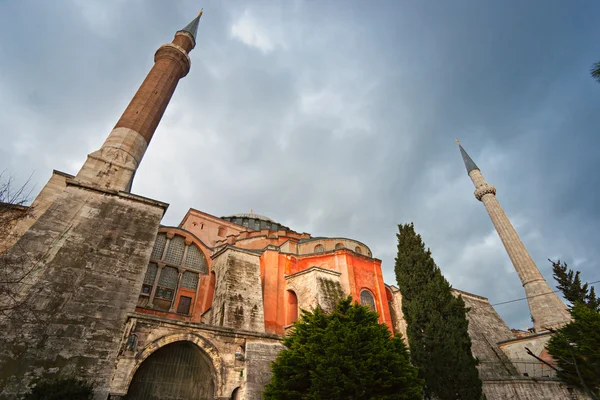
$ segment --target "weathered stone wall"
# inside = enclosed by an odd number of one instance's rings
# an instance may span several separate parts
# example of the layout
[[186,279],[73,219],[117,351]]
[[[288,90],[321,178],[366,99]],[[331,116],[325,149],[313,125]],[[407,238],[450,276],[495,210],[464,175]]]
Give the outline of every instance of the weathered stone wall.
[[590,399],[590,397],[578,390],[569,387],[555,380],[550,380],[514,377],[516,378],[506,378],[495,380],[483,380],[483,390],[488,400],[503,400],[508,399],[531,400],[563,400]]
[[0,237],[0,252],[13,246],[14,244],[54,202],[58,196],[62,193],[66,186],[66,179],[72,178],[71,175],[54,170],[51,177],[31,205],[27,217],[20,220],[12,230],[10,235],[4,237]]
[[395,334],[400,333],[407,344],[408,344],[408,339],[406,334],[407,326],[403,313],[402,308],[402,295],[400,291],[397,287],[393,286],[388,286],[392,294],[392,300],[388,302],[392,323],[392,329]]
[[239,397],[240,399],[251,400],[262,400],[262,395],[265,386],[270,380],[272,375],[271,368],[271,364],[276,358],[280,351],[285,347],[278,342],[259,340],[248,340],[246,347],[246,367],[245,372],[246,376],[246,380]]
[[213,300],[211,317],[212,325],[258,332],[265,332],[263,300],[260,273],[260,254],[250,252],[230,247],[215,255],[213,259],[212,268],[216,275],[215,293]]
[[335,306],[338,300],[346,296],[340,283],[340,273],[335,271],[330,270],[317,267],[312,267],[286,277],[287,289],[295,291],[298,301],[299,309],[312,310],[319,306],[325,311],[331,311]]
[[126,315],[134,309],[160,221],[167,205],[124,193],[97,191],[71,182],[57,199],[9,251],[9,256],[21,256],[20,249],[25,250],[28,264],[26,268],[34,267],[29,280],[22,290],[22,296],[33,311],[34,319],[29,321],[3,319],[0,334],[0,398],[14,398],[26,389],[39,377],[74,376],[90,380],[95,386],[97,399],[106,399]]
[[[132,312],[129,317],[120,347],[117,366],[111,385],[111,399],[116,399],[126,394],[137,369],[153,352],[172,343],[183,341],[194,343],[210,358],[214,371],[215,399],[230,399],[234,391],[240,399],[260,399],[265,385],[271,377],[270,364],[283,347],[280,343],[280,336],[213,326],[199,323],[175,321],[169,319]],[[127,340],[135,337],[135,341]]]
[[481,362],[478,366],[479,372],[481,379],[492,379],[517,375],[517,372],[506,356],[499,347],[497,343],[514,337],[510,330],[494,309],[486,298],[460,291],[454,290],[455,295],[461,294],[466,306],[470,309],[467,315],[469,323],[468,331],[472,342],[472,354]]
[[535,377],[554,377],[556,374],[554,370],[547,365],[535,359],[535,358],[526,352],[528,348],[533,354],[551,364],[555,365],[556,363],[545,347],[552,335],[549,331],[544,333],[536,334],[501,342],[499,343],[499,347],[511,361],[521,376],[525,375]]

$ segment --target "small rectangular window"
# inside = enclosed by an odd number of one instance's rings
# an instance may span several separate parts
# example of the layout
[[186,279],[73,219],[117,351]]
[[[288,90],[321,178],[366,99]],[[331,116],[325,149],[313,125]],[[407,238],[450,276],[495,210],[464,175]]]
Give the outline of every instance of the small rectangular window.
[[142,288],[142,294],[145,295],[149,295],[152,289],[152,285],[150,285],[144,284]]
[[171,289],[166,288],[162,287],[157,287],[157,289],[155,297],[170,300],[173,298],[173,290]]
[[178,305],[177,309],[177,313],[182,314],[189,314],[191,303],[192,298],[190,297],[184,296],[180,296]]

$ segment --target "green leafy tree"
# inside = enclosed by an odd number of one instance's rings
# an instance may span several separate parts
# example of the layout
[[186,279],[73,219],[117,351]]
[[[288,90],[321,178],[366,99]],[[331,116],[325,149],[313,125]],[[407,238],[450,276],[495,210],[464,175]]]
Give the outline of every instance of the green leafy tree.
[[416,233],[412,224],[399,225],[398,242],[398,251],[395,268],[397,281],[402,294],[402,307],[407,326],[407,333],[412,363],[419,368],[421,377],[425,380],[425,398],[444,400],[449,399],[478,400],[483,398],[482,385],[476,366],[478,361],[471,354],[471,340],[468,334],[467,310],[461,296],[456,297],[452,294],[451,287],[433,260],[430,249],[426,249],[420,235]]
[[598,81],[599,83],[600,81],[600,61],[597,61],[592,67],[590,71],[592,77]]
[[551,260],[549,260],[552,264],[554,278],[558,284],[558,288],[563,294],[564,298],[574,305],[580,303],[596,311],[600,311],[600,299],[596,296],[594,287],[590,286],[586,283],[582,283],[580,277],[580,271],[574,271],[568,268],[567,264],[563,263],[559,260],[555,262]]
[[595,294],[594,288],[582,283],[579,276],[581,272],[574,272],[568,268],[567,264],[550,260],[553,265],[553,274],[564,297],[571,303],[570,312],[572,319],[570,323],[554,332],[554,336],[548,342],[547,349],[556,361],[559,369],[557,376],[565,382],[583,388],[594,400],[600,396],[600,299]]
[[283,344],[287,348],[280,353],[272,365],[272,379],[265,389],[264,398],[268,400],[332,400],[340,399],[368,400],[422,400],[422,380],[418,378],[418,370],[410,364],[407,348],[399,334],[392,338],[387,326],[378,323],[378,315],[367,307],[353,303],[350,297],[339,302],[331,313],[324,313],[319,307],[313,312],[304,311],[299,320],[295,323],[289,336],[285,338]]

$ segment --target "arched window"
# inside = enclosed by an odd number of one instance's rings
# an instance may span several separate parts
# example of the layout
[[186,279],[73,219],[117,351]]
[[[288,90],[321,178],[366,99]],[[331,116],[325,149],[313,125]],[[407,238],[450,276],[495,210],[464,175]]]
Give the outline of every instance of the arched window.
[[321,253],[325,251],[324,246],[321,244],[319,244],[315,246],[314,251],[316,253]]
[[337,243],[335,246],[336,251],[337,250],[345,248],[343,247],[345,246],[341,243]]
[[218,236],[223,237],[225,236],[226,230],[224,227],[219,227],[218,230]]
[[287,308],[285,324],[290,325],[296,321],[298,317],[298,300],[296,294],[291,290],[287,290]]
[[160,232],[157,236],[151,257],[144,279],[138,303],[139,307],[151,307],[162,311],[175,312],[181,314],[190,315],[194,304],[201,275],[208,275],[208,266],[206,258],[201,249],[186,236],[175,234],[168,240],[166,232]]
[[372,294],[367,290],[363,290],[360,294],[360,304],[364,306],[368,306],[371,310],[372,311],[377,311],[375,303],[375,300]]
[[360,247],[358,246],[355,247],[355,252],[358,254],[362,254],[362,251]]

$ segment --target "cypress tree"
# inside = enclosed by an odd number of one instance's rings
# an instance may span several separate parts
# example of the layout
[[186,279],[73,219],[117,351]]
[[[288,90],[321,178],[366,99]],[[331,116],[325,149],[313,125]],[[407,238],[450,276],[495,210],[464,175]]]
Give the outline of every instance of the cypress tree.
[[569,269],[566,263],[556,262],[550,260],[553,266],[553,274],[565,299],[572,303],[569,309],[572,321],[558,330],[551,330],[554,334],[545,347],[556,361],[559,369],[557,375],[563,382],[577,386],[585,390],[592,399],[600,399],[600,297],[596,296],[594,287],[580,281],[580,272]]
[[269,400],[372,400],[421,400],[423,381],[418,378],[418,370],[410,364],[407,348],[400,335],[392,338],[389,329],[378,321],[378,315],[367,307],[356,304],[349,297],[340,301],[332,313],[326,314],[319,307],[313,312],[304,311],[302,316],[294,325],[291,334],[285,338],[283,343],[286,347],[272,364],[272,380],[265,388],[264,399]]
[[472,355],[465,304],[461,296],[456,297],[452,294],[451,287],[432,258],[430,249],[426,249],[420,235],[416,234],[413,224],[399,225],[398,242],[398,251],[395,267],[396,278],[402,295],[402,307],[407,326],[407,335],[412,363],[419,368],[421,377],[425,380],[424,398],[444,400],[448,399],[477,400],[483,398],[481,381],[476,367],[477,361]]

